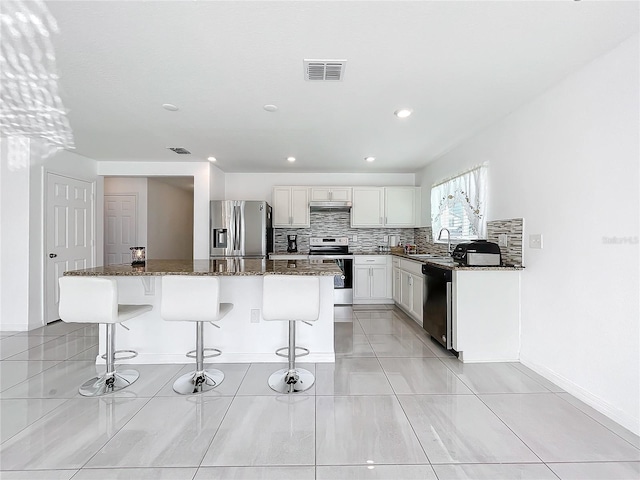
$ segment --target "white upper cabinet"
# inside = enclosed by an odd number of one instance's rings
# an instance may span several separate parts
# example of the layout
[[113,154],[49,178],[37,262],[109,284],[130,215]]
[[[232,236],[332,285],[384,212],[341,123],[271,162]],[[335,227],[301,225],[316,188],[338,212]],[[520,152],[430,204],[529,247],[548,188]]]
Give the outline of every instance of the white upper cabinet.
[[416,226],[416,193],[418,189],[415,187],[384,187],[385,193],[384,192],[385,203],[385,226],[390,227],[412,227]]
[[309,188],[305,186],[284,186],[282,187],[274,187],[272,195],[273,219],[273,227],[310,227],[309,210]]
[[353,204],[351,212],[351,227],[380,227],[384,226],[384,188],[380,187],[353,187]]
[[404,228],[418,226],[419,213],[418,208],[420,201],[420,188],[405,186],[398,187],[353,187],[353,204],[351,214],[351,227],[379,227]]
[[352,187],[311,187],[311,201],[352,201]]

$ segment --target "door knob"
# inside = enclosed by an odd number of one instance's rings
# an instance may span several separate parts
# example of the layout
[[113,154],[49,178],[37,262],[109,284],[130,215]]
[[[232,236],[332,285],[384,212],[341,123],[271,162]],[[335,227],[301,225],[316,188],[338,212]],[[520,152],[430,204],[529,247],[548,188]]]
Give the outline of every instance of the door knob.
[[53,258],[57,257],[57,254],[53,253],[50,253],[49,256],[49,258]]

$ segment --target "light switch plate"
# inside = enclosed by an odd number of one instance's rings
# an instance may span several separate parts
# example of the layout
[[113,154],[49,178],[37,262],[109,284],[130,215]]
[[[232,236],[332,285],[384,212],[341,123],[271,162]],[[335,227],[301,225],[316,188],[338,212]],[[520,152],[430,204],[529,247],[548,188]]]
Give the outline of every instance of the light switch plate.
[[507,247],[508,245],[508,238],[507,234],[500,234],[498,237],[498,245],[501,247]]
[[258,309],[252,309],[251,312],[251,323],[259,323],[260,319],[260,310]]
[[543,238],[542,234],[533,234],[529,235],[529,247],[532,249],[542,249],[543,247]]
[[352,237],[352,241],[355,242],[357,242],[357,235],[353,235]]

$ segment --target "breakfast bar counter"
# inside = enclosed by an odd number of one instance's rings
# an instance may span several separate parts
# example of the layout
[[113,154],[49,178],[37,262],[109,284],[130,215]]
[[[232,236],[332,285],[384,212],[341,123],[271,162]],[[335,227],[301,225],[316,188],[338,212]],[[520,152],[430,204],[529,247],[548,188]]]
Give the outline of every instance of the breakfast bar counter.
[[[192,322],[167,322],[160,317],[160,305],[163,275],[212,275],[220,277],[220,301],[234,304],[234,309],[217,324],[218,328],[207,324],[205,328],[204,347],[221,349],[222,355],[205,361],[211,363],[283,362],[283,358],[275,355],[275,350],[287,344],[288,322],[267,322],[262,319],[262,280],[264,275],[303,275],[318,276],[320,281],[320,312],[318,320],[310,325],[301,324],[297,330],[297,343],[309,349],[311,353],[303,359],[309,362],[335,362],[334,345],[334,321],[333,298],[334,276],[342,273],[335,264],[317,264],[304,260],[226,259],[202,260],[148,260],[144,266],[114,265],[64,272],[66,276],[101,276],[115,278],[118,286],[118,300],[120,304],[151,304],[152,310],[123,324],[129,329],[117,328],[116,348],[138,351],[138,357],[117,363],[157,364],[162,363],[192,363],[184,354],[195,347],[195,331]],[[101,356],[105,345],[104,332],[100,329],[100,350],[96,363],[103,363]]]

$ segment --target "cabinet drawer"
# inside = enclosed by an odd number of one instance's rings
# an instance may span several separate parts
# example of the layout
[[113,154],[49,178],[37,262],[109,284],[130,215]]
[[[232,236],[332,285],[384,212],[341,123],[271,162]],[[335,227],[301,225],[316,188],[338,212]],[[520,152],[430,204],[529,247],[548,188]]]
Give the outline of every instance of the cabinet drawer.
[[354,264],[359,265],[387,265],[387,255],[373,256],[360,256],[356,255],[354,258]]
[[400,259],[400,268],[408,272],[412,273],[416,275],[422,275],[422,262],[410,260],[404,259]]

